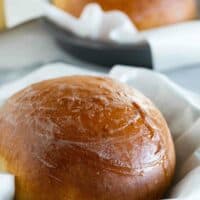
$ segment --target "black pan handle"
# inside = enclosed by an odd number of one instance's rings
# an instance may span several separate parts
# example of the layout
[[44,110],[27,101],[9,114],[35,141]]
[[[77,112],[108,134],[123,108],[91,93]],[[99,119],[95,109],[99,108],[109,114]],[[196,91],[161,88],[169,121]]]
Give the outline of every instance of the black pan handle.
[[86,38],[82,38],[76,35],[71,32],[66,30],[55,24],[48,19],[43,17],[42,21],[43,20],[47,26],[49,30],[55,37],[58,42],[58,44],[70,54],[80,59],[93,63],[100,65],[107,66],[112,66],[118,64],[128,65],[139,66],[151,69],[153,68],[152,58],[151,51],[150,47],[147,41],[143,40],[135,44],[127,45],[123,45],[112,42],[98,41]]

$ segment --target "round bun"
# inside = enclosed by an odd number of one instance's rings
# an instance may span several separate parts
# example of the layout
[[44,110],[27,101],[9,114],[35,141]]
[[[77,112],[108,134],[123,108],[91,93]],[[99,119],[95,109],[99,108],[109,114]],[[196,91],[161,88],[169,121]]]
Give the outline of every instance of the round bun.
[[196,15],[196,6],[195,0],[152,0],[154,1],[146,0],[77,0],[79,1],[71,0],[53,0],[54,4],[58,7],[70,13],[75,16],[79,17],[83,9],[88,3],[98,3],[103,9],[107,11],[112,10],[120,10],[127,14],[133,22],[140,30],[144,29],[148,29],[154,27],[171,24],[187,20],[193,19]]
[[159,111],[149,100],[137,91],[108,78],[84,76],[70,76],[41,82],[28,87],[10,98],[2,107],[0,113],[0,169],[12,173],[16,176],[16,200],[113,200],[153,200],[161,198],[170,184],[174,172],[175,156],[173,142],[167,124]]

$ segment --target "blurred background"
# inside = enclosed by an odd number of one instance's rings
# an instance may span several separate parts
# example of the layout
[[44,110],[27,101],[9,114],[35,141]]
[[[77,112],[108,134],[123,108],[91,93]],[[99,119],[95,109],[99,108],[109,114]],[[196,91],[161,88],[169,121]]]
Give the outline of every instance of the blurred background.
[[[99,1],[88,1],[84,0],[73,3],[66,4],[66,0],[56,0],[52,1],[40,0],[0,0],[0,86],[14,80],[19,79],[32,71],[50,63],[62,62],[75,65],[95,72],[108,73],[112,67],[117,64],[128,65],[134,67],[144,67],[164,74],[180,85],[194,92],[200,93],[200,23],[198,19],[198,6],[199,2],[194,0],[180,0],[174,1],[170,0],[160,1],[155,0],[155,5],[149,5],[147,0],[145,8],[139,8],[137,4],[131,14],[121,9],[119,0],[111,8],[103,0]],[[107,12],[111,10],[117,10],[127,16],[122,16],[118,13],[111,16],[107,16]],[[89,3],[97,3],[99,7],[91,6],[82,13],[85,7]],[[133,4],[134,0],[125,0],[124,3],[128,6]],[[156,6],[156,3],[161,7],[157,10],[152,11],[152,6]],[[143,12],[149,13],[143,16]],[[141,16],[139,20],[137,14]]]

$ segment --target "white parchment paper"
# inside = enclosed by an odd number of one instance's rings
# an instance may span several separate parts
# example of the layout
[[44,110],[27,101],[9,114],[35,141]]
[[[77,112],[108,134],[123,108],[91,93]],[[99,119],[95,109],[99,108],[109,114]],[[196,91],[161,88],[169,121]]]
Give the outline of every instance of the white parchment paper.
[[[170,199],[200,200],[200,131],[200,97],[196,94],[185,90],[172,82],[164,76],[146,69],[136,68],[121,66],[115,66],[108,75],[109,76],[127,84],[139,90],[152,100],[161,111],[165,117],[171,130],[175,145],[177,158],[177,169],[175,174],[174,183],[171,188],[168,197]],[[2,105],[6,100],[8,98],[16,92],[31,84],[42,80],[69,75],[78,74],[101,75],[96,73],[73,66],[60,63],[56,63],[44,67],[17,81],[0,87],[0,101]],[[14,188],[14,179],[11,179],[4,174],[0,174],[0,199],[4,199],[2,195],[7,195],[8,199],[12,199]],[[7,187],[3,187],[6,183]],[[5,189],[10,187],[10,190]]]
[[[156,70],[161,71],[163,70],[177,68],[193,64],[200,63],[200,20],[195,20],[148,30],[140,33],[125,13],[118,11],[111,11],[107,12],[103,11],[99,5],[94,3],[86,5],[79,19],[57,8],[49,3],[45,3],[45,16],[53,22],[65,29],[71,31],[80,37],[91,38],[97,40],[111,41],[122,44],[133,44],[146,39],[150,46],[152,54],[153,65]],[[200,0],[196,1],[200,2]]]
[[0,200],[10,200],[14,199],[15,187],[15,183],[14,176],[10,174],[2,173],[0,173]]

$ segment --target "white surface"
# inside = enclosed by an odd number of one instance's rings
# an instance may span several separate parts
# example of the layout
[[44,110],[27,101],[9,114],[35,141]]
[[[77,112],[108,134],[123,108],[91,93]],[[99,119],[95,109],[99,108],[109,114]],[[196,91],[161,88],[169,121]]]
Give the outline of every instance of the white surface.
[[[49,32],[41,21],[33,21],[15,28],[15,29],[0,33],[0,80],[3,72],[1,70],[20,71],[24,67],[27,71],[31,68],[39,66],[50,62],[55,61],[61,60],[71,64],[71,63],[85,67],[90,67],[96,65],[87,63],[83,61],[79,61],[79,60],[72,57],[68,54],[62,49],[58,46],[51,33]],[[103,70],[103,68],[99,68],[96,66],[96,70]]]
[[125,14],[119,11],[114,11],[106,12],[102,10],[98,4],[90,4],[85,7],[80,18],[76,18],[65,12],[47,3],[45,11],[45,14],[49,19],[63,28],[69,30],[82,37],[87,37],[101,40],[114,41],[118,43],[133,43],[137,42],[141,40],[146,40],[149,42],[152,53],[153,62],[155,69],[160,71],[173,68],[180,67],[197,63],[200,63],[200,21],[196,20],[179,24],[159,28],[148,31],[142,32],[138,32],[136,28]]
[[156,29],[142,33],[144,38],[146,38],[150,45],[152,51],[153,63],[154,68],[159,71],[192,65],[193,64],[200,63],[200,20],[195,20],[197,21],[183,23],[162,28]]
[[[117,66],[110,71],[110,76],[138,89],[151,99],[161,111],[165,117],[171,130],[175,145],[177,157],[177,170],[175,174],[175,184],[170,191],[169,198],[173,198],[191,200],[200,200],[200,192],[199,188],[200,184],[200,155],[199,151],[200,147],[200,137],[199,133],[200,127],[200,97],[189,92],[176,85],[164,76],[148,70],[136,68],[120,66]],[[14,93],[32,83],[51,78],[56,77],[75,74],[91,74],[91,71],[85,70],[72,66],[59,63],[54,65],[46,66],[36,71],[23,79],[2,87],[0,89],[0,98],[2,103]]]
[[38,23],[31,23],[7,32],[0,33],[0,69],[18,69],[24,67],[29,67],[33,65],[39,65],[40,63],[44,63],[53,59],[58,59],[62,56],[64,56],[64,52],[57,47],[55,42],[52,38],[44,28],[40,28]]
[[12,200],[14,197],[15,189],[14,180],[15,182],[14,177],[15,176],[9,175],[11,174],[0,173],[0,200]]
[[8,28],[10,28],[25,22],[39,17],[43,15],[44,11],[43,2],[45,0],[4,0],[5,10],[6,20],[6,24]]

